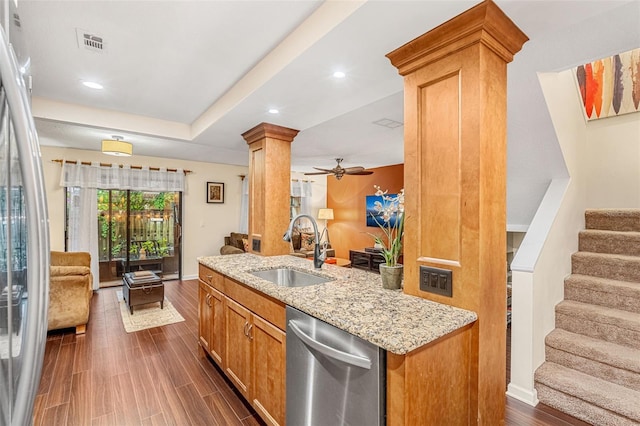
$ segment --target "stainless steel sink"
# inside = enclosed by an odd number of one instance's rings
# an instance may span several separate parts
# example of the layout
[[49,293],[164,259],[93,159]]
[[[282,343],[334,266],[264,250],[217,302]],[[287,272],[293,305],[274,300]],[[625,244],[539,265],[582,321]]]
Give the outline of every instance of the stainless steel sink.
[[287,268],[277,268],[273,269],[250,272],[251,274],[280,286],[289,287],[297,287],[315,285],[331,281],[331,279],[303,272],[298,270]]

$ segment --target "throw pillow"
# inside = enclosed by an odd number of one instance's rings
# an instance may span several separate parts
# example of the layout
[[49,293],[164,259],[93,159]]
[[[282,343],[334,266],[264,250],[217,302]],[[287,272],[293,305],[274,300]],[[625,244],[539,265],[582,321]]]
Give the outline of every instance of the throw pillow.
[[301,245],[300,249],[302,250],[309,251],[313,251],[315,242],[314,234],[310,233],[301,233]]
[[244,248],[242,239],[244,238],[248,238],[248,235],[239,233],[232,232],[231,234],[230,232],[230,239],[231,245],[240,249],[243,250]]
[[249,247],[248,238],[242,238],[243,248],[245,252],[249,252]]

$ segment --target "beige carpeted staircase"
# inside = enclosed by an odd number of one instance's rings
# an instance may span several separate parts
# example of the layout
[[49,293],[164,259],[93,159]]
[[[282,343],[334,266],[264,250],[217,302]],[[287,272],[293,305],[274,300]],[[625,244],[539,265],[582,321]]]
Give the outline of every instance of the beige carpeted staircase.
[[586,229],[579,234],[579,251],[572,256],[572,275],[565,280],[565,300],[556,306],[556,328],[546,338],[546,360],[535,373],[535,384],[540,402],[595,425],[640,425],[640,210],[586,210]]

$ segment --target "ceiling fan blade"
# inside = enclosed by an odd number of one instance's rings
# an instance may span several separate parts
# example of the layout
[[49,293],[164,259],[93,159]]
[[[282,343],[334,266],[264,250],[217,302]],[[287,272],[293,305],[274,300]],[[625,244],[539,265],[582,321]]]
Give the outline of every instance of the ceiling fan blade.
[[323,172],[305,172],[304,175],[320,175],[330,174],[334,173],[330,171],[325,171]]
[[364,167],[358,166],[354,166],[356,167],[348,167],[343,169],[344,172],[348,174],[359,172],[364,170]]
[[373,171],[361,170],[362,171],[351,172],[347,172],[344,174],[353,175],[370,175],[374,173]]
[[328,173],[335,173],[335,169],[326,169],[315,167],[313,167],[314,169],[322,171]]

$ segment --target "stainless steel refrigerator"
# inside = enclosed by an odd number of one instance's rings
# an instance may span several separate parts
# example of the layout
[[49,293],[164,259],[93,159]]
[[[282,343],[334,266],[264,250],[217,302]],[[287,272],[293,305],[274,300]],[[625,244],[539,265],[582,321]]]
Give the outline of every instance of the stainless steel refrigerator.
[[30,106],[28,91],[25,83],[28,61],[20,38],[22,25],[17,8],[18,2],[13,0],[0,0],[0,155],[0,425],[32,425],[33,406],[39,384],[46,340],[49,276],[49,236],[46,203],[39,145]]

